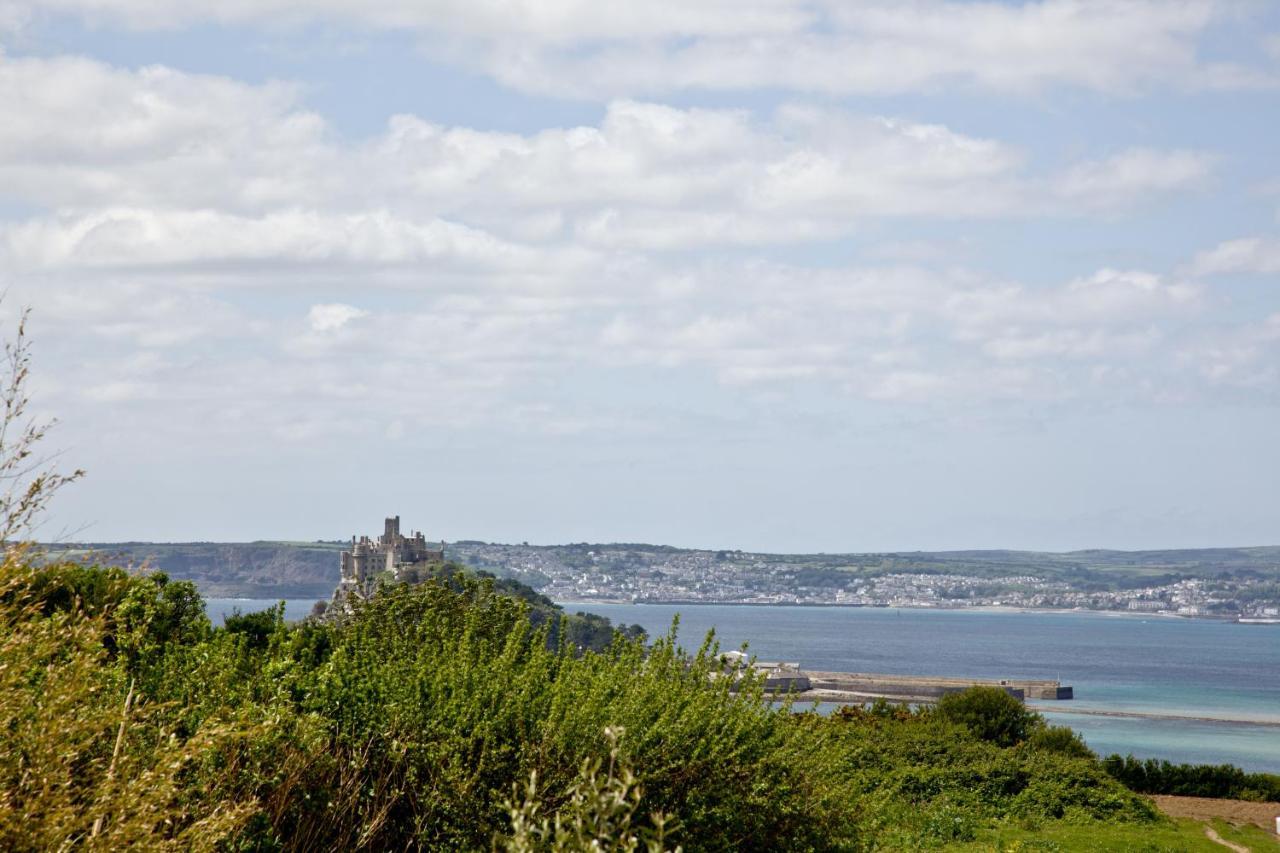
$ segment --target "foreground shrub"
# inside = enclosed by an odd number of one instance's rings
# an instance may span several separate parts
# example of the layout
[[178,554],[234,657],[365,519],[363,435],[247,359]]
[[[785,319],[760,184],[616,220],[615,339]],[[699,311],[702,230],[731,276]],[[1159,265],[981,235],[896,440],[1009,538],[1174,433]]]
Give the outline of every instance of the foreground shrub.
[[[495,840],[495,846],[511,853],[569,853],[573,851],[599,851],[603,853],[627,853],[643,848],[648,853],[667,853],[667,834],[674,828],[671,817],[660,812],[649,815],[649,825],[642,825],[637,816],[643,794],[631,770],[619,760],[618,741],[623,733],[621,729],[611,728],[604,733],[611,747],[607,769],[602,769],[599,759],[585,762],[577,780],[570,788],[568,801],[549,818],[539,798],[536,772],[531,775],[522,799],[505,802],[511,818],[511,832],[507,837]],[[673,853],[679,853],[683,848],[675,847]]]
[[928,847],[974,840],[985,828],[1011,821],[1140,822],[1156,820],[1147,802],[1123,787],[1065,730],[1050,729],[1000,691],[953,696],[936,711],[881,704],[827,716],[772,707],[755,675],[731,684],[711,638],[692,654],[679,649],[673,632],[647,646],[618,635],[601,653],[582,652],[564,625],[530,619],[530,603],[501,594],[491,580],[460,577],[386,588],[339,621],[287,624],[279,607],[210,627],[189,585],[102,569],[62,566],[33,570],[9,561],[0,590],[0,849],[43,849],[63,846],[211,848],[230,850],[558,849],[821,850]]
[[1027,740],[1028,747],[1038,751],[1058,753],[1077,758],[1095,758],[1094,754],[1079,735],[1068,727],[1043,725],[1034,729]]
[[1050,749],[1036,745],[1037,733],[1048,730],[1041,723],[1024,742],[1009,748],[974,736],[969,726],[952,721],[932,709],[878,703],[866,709],[842,709],[830,719],[839,733],[838,749],[854,772],[852,783],[863,806],[862,837],[875,847],[914,850],[973,840],[981,828],[1006,824],[1037,826],[1057,821],[1082,823],[1148,823],[1160,820],[1149,802],[1111,779],[1091,754],[1075,756],[1061,750],[1060,735],[1050,735]]
[[90,616],[73,600],[45,617],[45,601],[33,594],[29,569],[9,562],[0,571],[0,588],[7,605],[0,613],[0,811],[0,850],[67,849],[83,845],[104,849],[208,849],[241,829],[253,811],[253,805],[189,790],[186,779],[193,768],[217,751],[232,727],[210,725],[179,739],[166,724],[164,709],[145,701],[126,685],[122,671],[112,667],[102,641],[108,630],[103,615]]
[[980,686],[943,696],[937,704],[936,713],[941,719],[965,726],[976,737],[1003,747],[1013,746],[1026,740],[1042,721],[1039,715],[1026,709],[1021,701],[1000,688]]
[[1122,786],[1113,783],[1095,761],[1073,760],[1051,754],[1031,753],[1027,759],[1028,784],[1010,803],[1010,813],[1024,819],[1045,820],[1067,819],[1077,822],[1099,821],[1108,822],[1128,822],[1153,820],[1157,813],[1148,799],[1135,796]]
[[755,684],[733,693],[727,680],[712,681],[717,656],[709,646],[692,655],[681,654],[671,636],[649,647],[619,639],[605,653],[576,656],[570,648],[548,649],[543,630],[534,630],[523,614],[523,606],[479,583],[456,590],[429,583],[415,588],[393,588],[359,608],[353,619],[335,628],[332,654],[306,680],[300,708],[332,721],[335,743],[394,745],[393,768],[404,779],[386,820],[387,838],[411,832],[426,846],[484,847],[505,815],[502,803],[513,785],[536,773],[543,796],[553,806],[568,799],[584,761],[603,759],[611,750],[601,734],[610,725],[627,729],[621,753],[645,791],[642,809],[678,815],[682,841],[690,849],[730,848],[751,842],[789,849],[840,844],[852,838],[855,802],[842,791],[833,756],[823,748],[824,732],[799,725],[768,708]]
[[[564,828],[580,818],[591,773],[614,754],[628,770],[627,801],[639,815],[675,815],[684,849],[837,849],[854,845],[858,804],[844,784],[829,733],[770,710],[753,678],[736,690],[711,676],[718,665],[714,645],[686,655],[669,636],[649,647],[620,637],[601,654],[580,654],[565,630],[557,647],[547,645],[553,625],[533,626],[525,603],[496,592],[492,582],[461,578],[388,588],[340,623],[287,625],[277,611],[238,616],[217,630],[191,608],[187,586],[108,570],[53,565],[40,571],[14,566],[0,592],[0,606],[13,630],[6,633],[5,725],[21,737],[5,741],[2,779],[6,816],[32,814],[34,821],[6,823],[11,848],[29,831],[34,848],[90,837],[102,803],[113,803],[103,828],[132,844],[150,831],[160,843],[211,845],[221,838],[229,849],[487,849],[507,821],[512,786],[536,777],[539,813],[561,816]],[[127,718],[124,749],[113,763],[113,742],[121,719]],[[608,726],[626,727],[626,741],[611,745],[602,734]],[[36,765],[50,769],[44,778],[28,772]]]

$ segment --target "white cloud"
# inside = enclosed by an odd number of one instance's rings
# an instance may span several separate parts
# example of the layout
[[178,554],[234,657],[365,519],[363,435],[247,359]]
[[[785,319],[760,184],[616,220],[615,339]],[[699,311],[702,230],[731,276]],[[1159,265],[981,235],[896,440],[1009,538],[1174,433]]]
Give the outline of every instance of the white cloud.
[[480,37],[466,50],[474,65],[512,87],[551,94],[601,98],[655,94],[692,89],[747,90],[765,87],[835,94],[884,95],[958,88],[976,88],[1023,95],[1062,85],[1126,95],[1148,87],[1245,88],[1276,85],[1276,76],[1266,70],[1198,60],[1197,45],[1204,32],[1235,5],[1214,0],[1045,0],[1027,3],[969,3],[952,0],[863,0],[859,2],[797,2],[794,6],[810,14],[802,27],[771,27],[740,35],[673,31],[651,38],[578,37],[575,50],[498,36]]
[[154,351],[201,347],[206,341],[228,339],[259,331],[254,322],[221,298],[170,286],[93,276],[85,280],[68,279],[18,278],[12,286],[10,296],[14,304],[35,306],[38,327],[49,330],[54,338],[86,342],[86,346],[115,345],[129,355],[131,368],[151,369],[159,360]]
[[269,206],[311,203],[334,194],[335,181],[351,181],[333,170],[335,163],[324,120],[296,106],[296,87],[275,83],[253,86],[216,76],[189,74],[156,65],[127,71],[79,57],[9,58],[0,53],[0,100],[10,108],[0,128],[0,183],[8,197],[59,207],[154,205],[261,210]]
[[1068,201],[1104,207],[1128,205],[1135,199],[1154,196],[1166,192],[1183,191],[1203,185],[1211,173],[1214,158],[1202,152],[1192,151],[1162,151],[1147,149],[1131,149],[1100,161],[1082,163],[1071,168],[1057,180],[1056,191]]
[[[820,268],[755,260],[755,248],[837,239],[896,217],[962,219],[1090,214],[1203,184],[1213,162],[1198,151],[1133,149],[1047,173],[1022,148],[934,123],[859,114],[831,106],[786,105],[768,115],[617,100],[591,125],[521,134],[448,127],[403,114],[366,140],[343,140],[285,84],[256,85],[153,67],[130,71],[80,59],[0,59],[0,101],[22,104],[0,128],[0,199],[19,211],[0,223],[0,272],[67,344],[55,361],[58,393],[146,421],[166,402],[182,401],[182,412],[160,428],[298,439],[385,433],[388,420],[333,413],[354,399],[394,414],[406,439],[428,426],[486,423],[574,431],[611,421],[572,403],[547,404],[573,370],[680,370],[742,389],[820,388],[834,395],[903,402],[1154,398],[1172,388],[1193,395],[1266,382],[1267,338],[1232,356],[1222,341],[1188,343],[1181,328],[1207,307],[1201,288],[1147,272],[1106,270],[1053,286],[1032,286],[967,272],[901,266]],[[354,293],[378,287],[376,300]]]
[[[164,441],[353,440],[379,440],[393,416],[406,439],[428,428],[490,427],[551,432],[625,428],[571,390],[584,371],[611,378],[677,371],[681,377],[711,377],[737,394],[785,394],[804,386],[832,396],[907,405],[985,406],[1005,402],[1130,402],[1243,393],[1280,395],[1280,379],[1268,359],[1280,360],[1280,317],[1260,326],[1229,325],[1187,332],[1202,316],[1206,294],[1198,288],[1148,273],[1108,271],[1051,286],[1031,286],[960,272],[942,273],[907,267],[825,269],[736,261],[680,263],[652,260],[601,282],[591,270],[560,291],[532,295],[414,290],[389,303],[385,292],[374,305],[315,301],[309,288],[272,295],[269,303],[294,306],[280,313],[234,306],[231,293],[175,286],[158,276],[115,287],[50,278],[18,288],[13,297],[36,308],[38,340],[60,341],[53,358],[41,361],[53,390],[46,401],[68,416],[88,405],[126,441],[131,423],[141,434],[170,436]],[[344,415],[357,400],[361,412],[383,411],[385,418]],[[665,288],[659,279],[676,273],[685,281],[679,289]]]
[[1202,310],[1202,293],[1195,286],[1142,272],[1107,270],[1054,287],[1027,287],[958,273],[946,275],[908,268],[821,270],[755,265],[744,268],[703,268],[699,302],[717,301],[718,311],[704,309],[694,321],[670,319],[661,308],[636,306],[612,318],[598,338],[605,358],[614,363],[662,365],[705,365],[727,384],[789,384],[799,379],[816,380],[869,399],[926,400],[1055,399],[1103,394],[1125,399],[1140,391],[1123,385],[1123,377],[1137,371],[1177,385],[1177,378],[1163,375],[1179,344],[1174,331]]
[[312,305],[308,313],[308,323],[313,331],[321,333],[335,331],[342,328],[352,321],[368,315],[367,311],[345,304],[333,303]]
[[1190,312],[1199,307],[1200,288],[1188,283],[1167,281],[1159,276],[1145,272],[1104,269],[1091,276],[1073,280],[1061,287],[1045,291],[1033,291],[1021,286],[1010,285],[958,288],[946,297],[947,310],[954,319],[956,334],[961,340],[976,342],[998,341],[1006,334],[1020,339],[1026,337],[1025,329],[1055,329],[1061,342],[1064,329],[1068,336],[1078,335],[1079,330],[1112,330],[1134,322],[1136,317],[1142,323]]
[[22,105],[0,129],[0,199],[58,211],[5,229],[10,262],[20,268],[277,264],[468,265],[526,270],[537,276],[597,261],[591,247],[606,252],[799,242],[837,237],[876,217],[990,217],[1080,213],[1116,208],[1203,182],[1211,161],[1197,152],[1140,150],[1078,165],[1060,176],[1037,174],[1019,148],[936,125],[797,104],[760,118],[742,110],[687,109],[630,101],[610,103],[599,124],[520,135],[443,126],[407,114],[391,118],[385,132],[358,144],[338,140],[322,119],[298,107],[295,89],[278,83],[259,86],[156,67],[127,71],[80,59],[0,59],[0,102]]
[[1162,2],[1147,0],[1050,0],[1029,3],[871,2],[804,4],[816,12],[811,25],[798,30],[764,30],[741,38],[710,34],[662,39],[593,40],[574,52],[495,39],[476,64],[510,86],[542,92],[597,97],[656,93],[693,88],[716,90],[769,87],[840,94],[899,94],[961,86],[1024,94],[1061,84],[1120,94],[1167,84],[1196,88],[1233,88],[1275,84],[1265,71],[1223,64],[1203,64],[1196,59],[1197,40],[1229,5],[1209,0]]
[[1280,314],[1274,314],[1260,322],[1247,323],[1212,330],[1184,350],[1179,356],[1183,364],[1197,372],[1204,381],[1213,387],[1243,393],[1247,399],[1274,399],[1280,382]]
[[583,38],[641,38],[679,34],[739,35],[777,29],[795,29],[811,21],[814,10],[810,4],[791,0],[661,0],[639,5],[611,0],[545,0],[517,3],[500,0],[370,0],[358,3],[342,0],[196,0],[40,0],[44,10],[78,13],[102,21],[119,22],[136,29],[165,29],[212,21],[230,24],[258,24],[289,25],[328,20],[380,29],[438,31],[480,36],[517,35],[543,43],[564,43]]
[[0,231],[0,255],[18,270],[89,268],[191,267],[225,264],[244,266],[287,264],[314,265],[423,265],[442,266],[473,265],[488,269],[525,269],[555,253],[537,252],[501,241],[479,230],[437,219],[421,223],[400,219],[384,211],[343,215],[291,210],[248,218],[211,210],[183,211],[109,208],[91,213],[30,220]]
[[1270,274],[1280,273],[1280,239],[1253,237],[1224,242],[1213,249],[1199,254],[1192,263],[1192,268],[1197,274],[1206,275],[1226,273],[1247,273]]
[[1263,70],[1198,60],[1197,49],[1207,30],[1239,7],[1229,0],[1041,0],[1025,3],[900,0],[658,0],[639,4],[624,0],[549,0],[515,4],[498,0],[376,0],[355,4],[338,0],[183,0],[40,0],[41,12],[77,14],[93,21],[146,29],[190,26],[208,22],[277,28],[322,23],[415,33],[435,56],[475,67],[513,88],[604,99],[691,89],[750,89],[764,87],[847,94],[890,94],[962,86],[1022,93],[1062,84],[1118,94],[1164,85],[1201,88],[1271,85],[1276,81]]
[[156,399],[160,394],[158,387],[152,384],[124,381],[116,381],[85,388],[85,396],[92,401],[102,403],[118,403],[131,401]]
[[920,402],[935,398],[939,390],[944,388],[948,381],[947,377],[930,372],[894,370],[873,378],[865,384],[864,392],[868,398],[876,400]]
[[1046,358],[1086,358],[1128,353],[1138,354],[1148,350],[1159,340],[1159,334],[1155,329],[1135,330],[1112,334],[1097,330],[1066,329],[1045,332],[1040,330],[1032,333],[1011,332],[989,340],[982,346],[985,352],[996,358],[1004,360],[1020,360]]

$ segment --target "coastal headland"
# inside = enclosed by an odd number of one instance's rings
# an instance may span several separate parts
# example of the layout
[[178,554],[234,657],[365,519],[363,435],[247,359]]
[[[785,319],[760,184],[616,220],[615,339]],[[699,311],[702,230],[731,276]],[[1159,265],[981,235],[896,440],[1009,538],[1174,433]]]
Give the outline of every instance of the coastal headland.
[[[1097,551],[1062,553],[1005,551],[815,554],[773,554],[635,544],[577,544],[546,546],[460,541],[442,544],[445,559],[525,583],[557,602],[589,603],[785,605],[1021,612],[1090,611],[1141,617],[1188,617],[1268,625],[1280,621],[1280,547],[1119,552]],[[94,543],[49,545],[51,558],[146,565],[166,572],[171,578],[193,580],[211,597],[329,598],[337,581],[339,553],[354,546],[347,540],[303,542],[201,543]]]

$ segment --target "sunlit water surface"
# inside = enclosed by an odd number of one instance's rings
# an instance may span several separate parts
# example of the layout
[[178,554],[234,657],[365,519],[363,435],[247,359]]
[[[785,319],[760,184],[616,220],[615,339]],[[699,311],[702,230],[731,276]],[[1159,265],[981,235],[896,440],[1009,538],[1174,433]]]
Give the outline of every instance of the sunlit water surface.
[[[680,643],[695,648],[713,627],[723,650],[746,644],[760,659],[795,661],[808,669],[985,678],[1056,678],[1074,687],[1076,699],[1062,703],[1040,702],[1041,706],[1280,723],[1280,626],[1244,625],[1217,621],[1069,612],[1037,613],[833,607],[567,604],[566,611],[586,610],[626,624],[640,623],[653,635],[666,633],[678,612]],[[1228,762],[1253,770],[1280,772],[1280,727],[1234,722],[1101,717],[1047,712],[1053,722],[1072,726],[1099,754],[1124,753],[1198,763]]]

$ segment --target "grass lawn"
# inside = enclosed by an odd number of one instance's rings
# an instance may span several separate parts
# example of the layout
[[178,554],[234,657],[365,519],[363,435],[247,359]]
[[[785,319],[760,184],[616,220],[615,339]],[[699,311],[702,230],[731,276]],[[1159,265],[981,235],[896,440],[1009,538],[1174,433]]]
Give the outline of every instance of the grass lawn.
[[[1131,851],[1139,853],[1223,853],[1229,849],[1212,841],[1205,834],[1207,822],[1188,819],[1181,819],[1157,824],[1143,825],[1132,824],[1083,826],[1072,824],[1049,824],[1035,831],[1008,827],[986,831],[974,842],[947,846],[948,850],[999,853],[1042,851],[1049,853],[1089,853],[1095,851]],[[1216,819],[1211,825],[1222,838],[1248,848],[1257,853],[1280,850],[1280,843],[1274,835],[1251,825],[1236,827]]]

